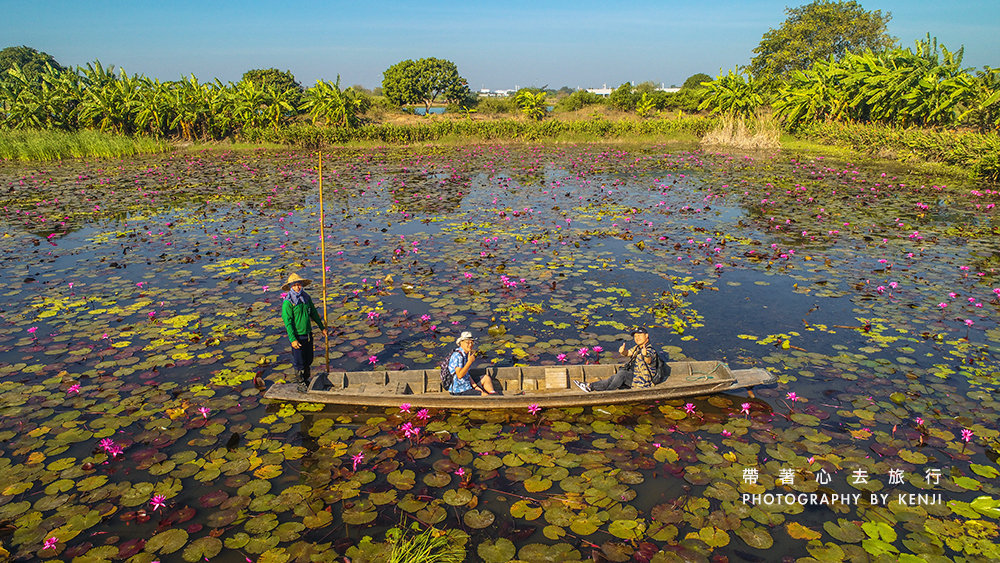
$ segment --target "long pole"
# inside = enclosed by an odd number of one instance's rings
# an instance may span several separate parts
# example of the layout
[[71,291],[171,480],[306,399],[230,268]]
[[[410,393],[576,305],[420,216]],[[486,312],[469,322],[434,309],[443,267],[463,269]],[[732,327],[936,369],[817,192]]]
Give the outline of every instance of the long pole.
[[319,190],[320,212],[320,228],[322,283],[323,321],[327,333],[324,337],[325,343],[325,350],[326,372],[330,374],[329,325],[327,319],[327,287],[326,272],[325,249],[325,220],[323,196],[322,152],[320,149],[319,154]]

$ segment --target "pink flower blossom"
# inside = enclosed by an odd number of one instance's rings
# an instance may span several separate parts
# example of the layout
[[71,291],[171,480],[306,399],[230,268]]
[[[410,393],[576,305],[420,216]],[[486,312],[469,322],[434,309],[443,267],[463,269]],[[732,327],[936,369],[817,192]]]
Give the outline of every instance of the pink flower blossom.
[[428,315],[425,314],[421,316],[420,319],[422,322],[426,322],[430,320],[432,318]]
[[421,420],[427,420],[429,417],[429,412],[427,408],[419,410],[416,414],[416,417]]
[[208,415],[211,412],[209,408],[205,407],[201,407],[198,411],[207,421]]
[[561,353],[557,355],[557,360],[560,362],[565,362],[567,357],[568,356],[564,353]]
[[974,322],[970,319],[967,319],[963,322],[969,327],[973,326]]
[[48,549],[55,549],[58,543],[58,539],[55,537],[51,537],[45,540],[44,539],[43,549],[47,550]]
[[39,327],[31,327],[27,329],[27,331],[28,333],[33,335],[37,332],[38,328]]
[[946,303],[942,302],[937,305],[941,308],[943,308],[942,309],[947,307],[949,305]]
[[369,357],[368,360],[370,364],[375,365],[378,361],[378,360],[377,356],[373,355]]
[[749,403],[742,403],[741,406],[741,412],[748,415],[750,411],[750,408],[751,404]]
[[401,412],[410,413],[411,411],[411,404],[409,403],[404,403],[399,406],[400,413]]
[[463,477],[466,473],[464,469],[464,468],[459,467],[455,472],[455,474],[461,477]]
[[723,436],[729,437],[733,436],[731,432],[727,430],[723,430],[722,433]]
[[687,403],[686,405],[685,403],[684,409],[687,414],[693,414],[696,410],[695,406],[691,403]]
[[798,398],[795,392],[788,392],[786,396],[787,399],[793,401],[797,401]]
[[599,346],[594,346],[592,349],[595,353],[600,354],[602,351],[603,353],[603,347]]
[[585,356],[589,354],[589,350],[587,347],[583,347],[578,350],[578,354],[581,356]]
[[154,511],[158,510],[158,509],[166,506],[165,502],[166,498],[162,495],[154,495],[150,501],[150,503]]
[[967,429],[963,429],[961,432],[962,438],[964,441],[968,443],[972,438],[974,434],[973,430]]
[[920,417],[916,417],[915,421],[918,426],[922,426],[924,424],[924,420]]
[[539,412],[540,408],[538,404],[533,404],[529,405],[528,410],[530,414],[535,415]]
[[80,384],[72,384],[67,391],[67,394],[70,394],[79,393],[80,388]]
[[352,456],[352,460],[353,464],[352,467],[352,471],[356,471],[359,464],[364,460],[364,456],[363,452],[358,452],[356,455]]

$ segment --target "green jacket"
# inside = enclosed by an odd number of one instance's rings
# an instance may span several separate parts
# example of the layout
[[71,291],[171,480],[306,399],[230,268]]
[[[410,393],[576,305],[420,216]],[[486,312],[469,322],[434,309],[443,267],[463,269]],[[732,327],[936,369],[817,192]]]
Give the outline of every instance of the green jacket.
[[294,304],[292,302],[292,296],[291,291],[282,303],[282,316],[288,335],[290,342],[296,341],[296,335],[307,336],[311,334],[310,318],[316,323],[322,331],[325,327],[319,314],[310,297],[303,291],[299,294],[303,297]]

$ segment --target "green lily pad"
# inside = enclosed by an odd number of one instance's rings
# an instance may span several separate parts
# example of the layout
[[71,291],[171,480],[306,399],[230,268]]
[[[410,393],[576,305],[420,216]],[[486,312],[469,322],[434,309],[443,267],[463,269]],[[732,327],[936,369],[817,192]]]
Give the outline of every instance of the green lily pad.
[[522,518],[528,520],[534,520],[538,518],[543,514],[543,510],[540,506],[536,506],[533,501],[523,499],[514,503],[511,507],[510,511],[512,516],[516,518]]
[[463,522],[469,527],[475,529],[483,529],[492,525],[495,520],[495,516],[490,510],[478,510],[474,509],[464,513]]
[[173,528],[159,533],[150,538],[146,543],[144,550],[151,553],[170,554],[179,550],[188,542],[188,534],[185,530]]
[[471,502],[474,497],[473,493],[467,489],[450,489],[444,492],[443,499],[446,503],[453,506],[463,506]]
[[221,551],[223,547],[223,542],[217,538],[209,537],[203,537],[192,542],[184,549],[183,556],[184,560],[193,563],[206,559],[211,559],[218,555]]
[[513,543],[509,539],[501,538],[495,541],[487,540],[479,544],[477,548],[477,552],[480,558],[486,563],[506,563],[513,560],[516,553],[516,549]]

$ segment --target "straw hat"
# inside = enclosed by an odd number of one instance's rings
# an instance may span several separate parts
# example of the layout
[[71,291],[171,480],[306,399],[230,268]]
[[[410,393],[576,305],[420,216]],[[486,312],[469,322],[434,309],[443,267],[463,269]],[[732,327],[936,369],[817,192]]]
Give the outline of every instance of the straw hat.
[[466,340],[475,340],[471,332],[467,331],[463,331],[460,335],[456,340],[456,344],[460,344],[462,342]]
[[291,285],[296,282],[300,282],[304,288],[311,284],[311,280],[304,278],[300,276],[296,273],[292,273],[285,284],[281,287],[282,291],[288,291]]

